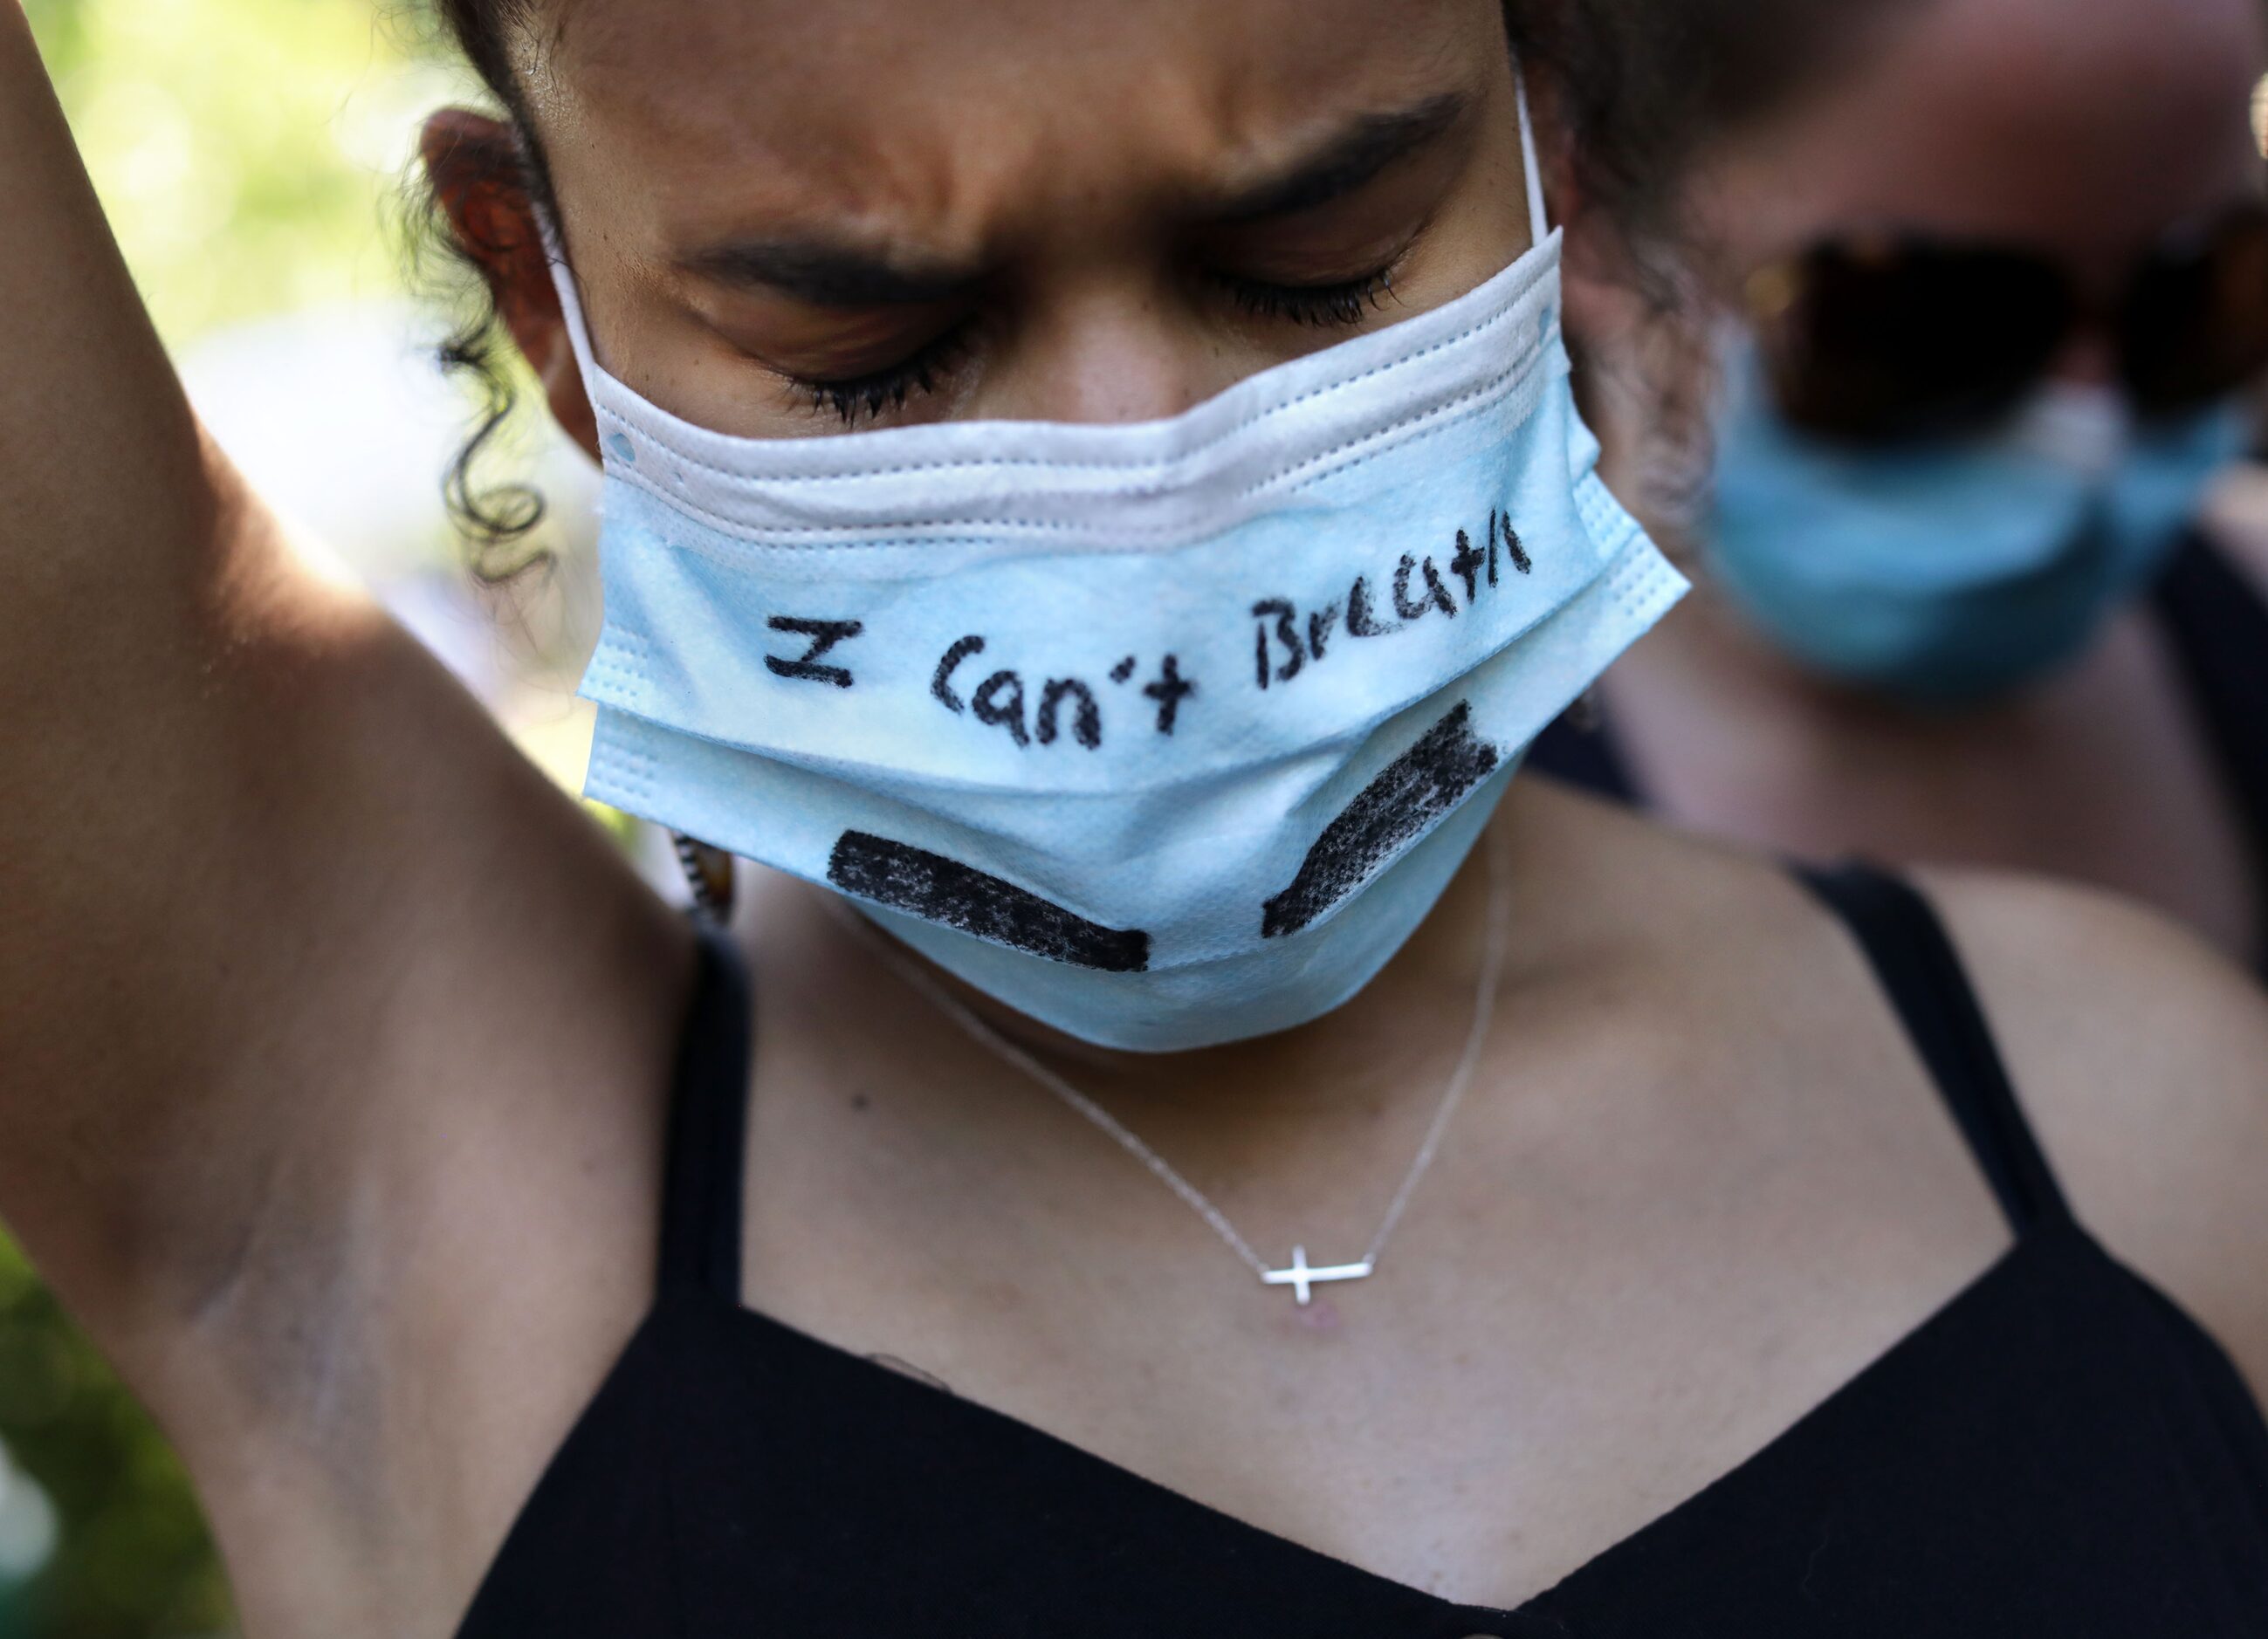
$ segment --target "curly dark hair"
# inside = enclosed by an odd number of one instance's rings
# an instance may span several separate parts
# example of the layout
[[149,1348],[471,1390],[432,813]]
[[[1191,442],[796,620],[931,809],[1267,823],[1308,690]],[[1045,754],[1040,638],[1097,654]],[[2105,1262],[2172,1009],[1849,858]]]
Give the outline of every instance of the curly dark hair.
[[532,20],[535,0],[434,0],[432,11],[501,107],[508,130],[495,136],[463,132],[446,153],[431,157],[409,190],[406,234],[412,283],[451,315],[451,325],[434,349],[444,371],[472,385],[479,407],[472,427],[444,475],[444,496],[449,515],[467,543],[473,574],[491,585],[512,580],[542,559],[531,542],[547,514],[542,495],[526,481],[489,481],[482,476],[486,456],[516,410],[519,396],[512,342],[505,332],[491,270],[512,246],[469,241],[441,204],[446,184],[461,181],[521,190],[548,212],[554,203],[550,176],[519,82],[510,62],[509,40]]
[[[1522,61],[1538,66],[1539,106],[1562,135],[1572,179],[1590,209],[1604,212],[1635,254],[1632,270],[1664,309],[1676,305],[1673,280],[1649,275],[1659,264],[1646,253],[1677,244],[1679,184],[1696,158],[1717,137],[1770,112],[1853,55],[1881,18],[1928,0],[1503,0],[1507,34]],[[494,293],[484,283],[494,247],[465,244],[441,210],[431,182],[419,195],[423,243],[466,297],[462,320],[441,346],[443,364],[478,382],[484,414],[446,479],[449,510],[475,547],[476,573],[500,579],[526,562],[519,548],[543,518],[542,499],[525,483],[481,488],[475,465],[512,412],[515,398]],[[541,0],[431,0],[442,25],[499,103],[510,136],[464,141],[442,162],[471,176],[516,185],[549,209],[551,182],[513,59],[514,43],[534,26]]]
[[1516,49],[1547,70],[1547,89],[1569,152],[1573,180],[1587,202],[1602,211],[1635,243],[1677,243],[1683,228],[1675,206],[1683,180],[1712,143],[1777,111],[1860,56],[1881,26],[1929,0],[1504,0],[1507,27]]

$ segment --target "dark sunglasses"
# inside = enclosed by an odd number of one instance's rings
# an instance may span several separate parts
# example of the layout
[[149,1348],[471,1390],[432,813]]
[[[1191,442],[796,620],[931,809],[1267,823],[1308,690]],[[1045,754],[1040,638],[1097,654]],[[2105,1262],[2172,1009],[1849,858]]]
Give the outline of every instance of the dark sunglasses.
[[1782,415],[1799,428],[1840,441],[1879,443],[1975,432],[2007,417],[2036,386],[2080,323],[2102,324],[2116,342],[2124,387],[2139,415],[2163,419],[2208,406],[2268,371],[2268,204],[2248,202],[2160,245],[2109,311],[2086,302],[2065,271],[2045,257],[2021,250],[1897,236],[1828,242],[1753,276],[1748,291],[1770,385]]

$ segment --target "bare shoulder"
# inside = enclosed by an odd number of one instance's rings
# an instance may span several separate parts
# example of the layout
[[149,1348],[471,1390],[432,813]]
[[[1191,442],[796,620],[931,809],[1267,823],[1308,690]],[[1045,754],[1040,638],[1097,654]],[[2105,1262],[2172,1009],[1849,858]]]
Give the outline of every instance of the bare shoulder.
[[2257,1389],[2268,1394],[2268,995],[2198,939],[2161,917],[2103,893],[2038,880],[1982,873],[1931,871],[1924,879],[1967,964],[2026,1107],[2080,1216],[2108,1247],[2177,1299],[2230,1349]]

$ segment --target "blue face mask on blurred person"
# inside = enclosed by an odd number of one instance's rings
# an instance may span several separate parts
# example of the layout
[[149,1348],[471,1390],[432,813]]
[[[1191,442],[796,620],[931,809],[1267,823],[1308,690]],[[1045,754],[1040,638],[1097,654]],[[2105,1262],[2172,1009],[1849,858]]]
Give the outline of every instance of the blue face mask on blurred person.
[[595,359],[564,267],[558,280],[604,451],[604,628],[582,689],[600,708],[586,789],[596,798],[837,891],[926,958],[1033,1018],[1096,1043],[1148,1051],[1195,1047],[1293,1027],[1337,1006],[1371,979],[1434,907],[1532,739],[1677,599],[1684,584],[1594,474],[1597,447],[1574,412],[1560,329],[1559,246],[1535,201],[1536,247],[1458,301],[1253,377],[1173,419],[1132,426],[947,423],[811,438],[751,440],[693,427],[638,396]]
[[1997,435],[1879,450],[1830,443],[1790,427],[1774,411],[1753,348],[1740,348],[1727,365],[1727,409],[1719,425],[1714,506],[1705,544],[1712,572],[1737,607],[1776,646],[1807,666],[1921,706],[1953,708],[2019,688],[2078,657],[2108,617],[2156,577],[2214,474],[2243,452],[2243,423],[2233,406],[2170,423],[2136,427],[2115,392],[2051,386]]

